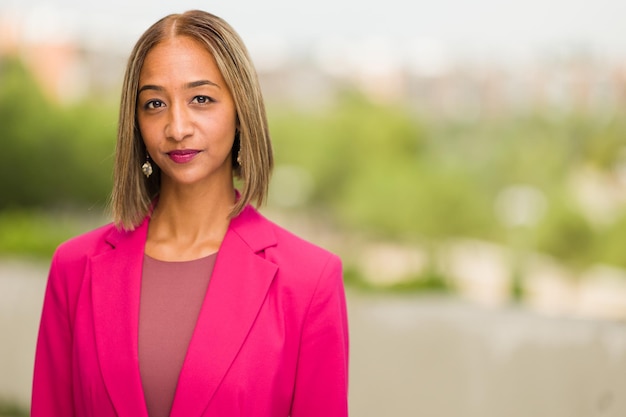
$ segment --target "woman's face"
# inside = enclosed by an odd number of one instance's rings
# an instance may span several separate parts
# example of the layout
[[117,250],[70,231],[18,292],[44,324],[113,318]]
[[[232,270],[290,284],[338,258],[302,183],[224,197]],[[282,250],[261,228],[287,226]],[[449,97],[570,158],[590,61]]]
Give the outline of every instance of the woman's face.
[[189,37],[179,36],[160,42],[148,53],[140,73],[137,108],[138,124],[147,150],[153,162],[159,166],[162,172],[161,182],[162,187],[187,185],[214,184],[224,181],[232,182],[231,152],[237,126],[235,104],[232,96],[212,55],[201,44]]

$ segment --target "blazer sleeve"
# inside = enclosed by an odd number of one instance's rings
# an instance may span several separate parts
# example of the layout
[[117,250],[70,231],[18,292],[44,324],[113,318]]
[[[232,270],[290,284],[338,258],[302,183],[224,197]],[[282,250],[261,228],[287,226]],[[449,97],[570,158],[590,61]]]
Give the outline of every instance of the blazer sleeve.
[[292,406],[291,417],[346,417],[348,413],[348,375],[349,341],[346,303],[342,277],[341,261],[335,255],[331,255],[320,277],[304,320],[299,353],[294,396]]
[[56,253],[52,261],[46,289],[37,343],[34,370],[31,409],[31,417],[49,417],[58,416],[71,417],[75,415],[74,411],[72,393],[72,335],[70,315],[70,305],[67,286],[64,285],[63,274],[58,264],[58,257]]

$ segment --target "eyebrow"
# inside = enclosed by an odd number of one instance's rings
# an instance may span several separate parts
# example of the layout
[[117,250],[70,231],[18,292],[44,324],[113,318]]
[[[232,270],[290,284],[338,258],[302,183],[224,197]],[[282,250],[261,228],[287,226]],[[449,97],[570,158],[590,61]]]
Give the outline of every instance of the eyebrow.
[[[184,89],[190,89],[195,88],[206,85],[215,86],[213,87],[221,88],[219,85],[209,80],[197,80],[199,81],[194,81],[184,84]],[[149,84],[143,86],[138,90],[138,94],[145,90],[164,91],[164,88],[161,86]]]

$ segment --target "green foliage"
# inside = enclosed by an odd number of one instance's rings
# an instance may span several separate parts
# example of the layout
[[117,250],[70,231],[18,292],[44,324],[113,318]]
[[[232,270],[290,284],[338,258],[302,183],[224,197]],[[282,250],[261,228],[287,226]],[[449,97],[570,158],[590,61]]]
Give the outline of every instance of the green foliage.
[[386,289],[393,292],[417,292],[424,293],[422,292],[435,293],[448,293],[452,292],[452,287],[446,277],[434,271],[428,271],[423,274],[395,284]]
[[[392,106],[378,106],[356,96],[348,96],[339,101],[335,107],[312,114],[304,114],[291,111],[275,111],[271,122],[278,163],[299,165],[311,174],[315,182],[312,204],[332,206],[343,225],[360,229],[366,224],[368,229],[380,234],[395,236],[421,234],[439,236],[450,233],[463,233],[472,222],[489,228],[483,200],[470,198],[478,191],[471,173],[463,165],[439,163],[434,152],[428,127],[417,120],[403,108]],[[459,207],[466,208],[461,213]]]
[[574,209],[574,205],[562,205],[551,209],[539,228],[536,245],[539,250],[551,254],[573,266],[581,268],[593,262],[595,255],[594,250],[597,238],[593,228],[589,222],[581,213]]
[[112,106],[101,107],[88,103],[79,103],[72,107],[62,107],[51,103],[36,86],[35,82],[17,59],[3,58],[0,62],[0,124],[2,128],[3,151],[0,157],[0,208],[54,206],[71,204],[96,205],[103,207],[110,189],[113,149],[115,137],[115,114]]
[[10,210],[0,211],[0,254],[27,255],[45,258],[49,258],[60,243],[85,230],[81,225],[80,221],[67,215],[55,215],[51,213],[44,213],[37,211],[29,211],[23,210]]
[[[271,109],[270,116],[278,164],[297,165],[308,171],[314,181],[314,189],[309,204],[329,210],[338,222],[348,228],[388,238],[436,240],[453,236],[467,236],[508,244],[512,230],[497,217],[495,206],[501,191],[518,184],[533,188],[545,198],[546,210],[529,228],[528,248],[546,252],[577,268],[599,261],[625,265],[626,233],[614,231],[612,227],[597,231],[574,201],[570,184],[572,174],[591,165],[609,177],[619,157],[624,158],[626,127],[624,115],[617,113],[611,115],[531,113],[495,119],[479,119],[472,122],[447,120],[439,121],[421,119],[402,106],[374,104],[357,95],[349,94],[340,98],[334,107],[317,111],[301,112],[291,109]],[[619,222],[617,230],[626,227]]]
[[454,289],[447,277],[431,268],[418,275],[407,277],[401,281],[387,286],[374,285],[365,280],[360,271],[359,267],[354,265],[346,265],[343,272],[343,276],[345,284],[363,291],[374,291],[403,292],[436,293],[443,294],[453,292]]
[[619,219],[603,228],[596,234],[594,252],[596,259],[601,262],[618,266],[622,268],[626,268],[626,213],[623,213]]
[[12,401],[8,401],[0,398],[0,417],[28,417],[29,413],[26,409]]
[[[297,166],[309,174],[314,188],[300,209],[317,212],[349,230],[402,241],[432,241],[461,236],[509,244],[516,230],[499,217],[495,205],[504,190],[519,184],[534,189],[545,198],[546,211],[525,228],[524,249],[544,251],[579,269],[598,261],[626,267],[626,210],[622,207],[615,220],[598,227],[575,202],[570,182],[577,172],[590,167],[611,179],[617,166],[626,163],[626,115],[622,113],[588,114],[539,112],[473,120],[425,120],[405,105],[374,102],[354,92],[344,92],[331,107],[304,110],[284,105],[268,110],[277,165]],[[0,122],[4,147],[0,161],[0,238],[0,253],[28,250],[47,255],[58,242],[72,235],[75,227],[51,222],[31,209],[58,207],[104,207],[111,186],[117,105],[108,98],[96,97],[67,107],[48,101],[17,59],[0,60]],[[357,270],[347,278],[359,281]],[[17,208],[30,210],[20,218]],[[417,279],[410,282],[431,282]]]

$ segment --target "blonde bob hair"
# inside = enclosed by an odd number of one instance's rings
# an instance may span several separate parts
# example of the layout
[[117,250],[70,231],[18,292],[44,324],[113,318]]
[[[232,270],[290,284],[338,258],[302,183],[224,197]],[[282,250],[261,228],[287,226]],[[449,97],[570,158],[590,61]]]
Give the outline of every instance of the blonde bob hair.
[[[233,175],[241,181],[240,195],[230,214],[231,218],[237,216],[247,204],[254,202],[257,206],[263,204],[267,195],[273,162],[273,156],[264,103],[256,72],[243,41],[230,25],[222,19],[205,11],[194,10],[183,13],[166,16],[151,26],[139,39],[133,49],[127,64],[122,90],[117,138],[111,207],[114,222],[119,229],[132,230],[143,221],[160,190],[160,170],[153,164],[154,172],[148,179],[142,174],[141,166],[146,160],[147,152],[139,130],[136,114],[140,72],[149,51],[162,41],[178,36],[190,37],[205,47],[212,54],[233,97],[237,116],[238,128],[232,150]],[[241,163],[236,162],[239,154]]]

